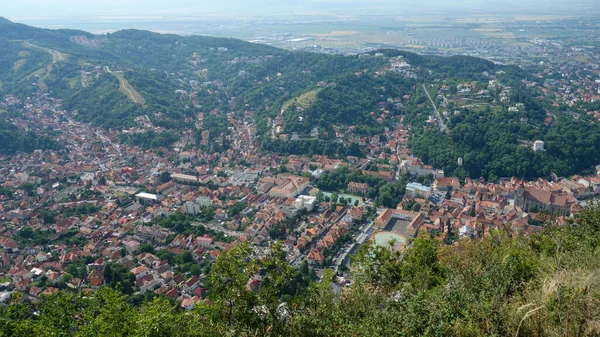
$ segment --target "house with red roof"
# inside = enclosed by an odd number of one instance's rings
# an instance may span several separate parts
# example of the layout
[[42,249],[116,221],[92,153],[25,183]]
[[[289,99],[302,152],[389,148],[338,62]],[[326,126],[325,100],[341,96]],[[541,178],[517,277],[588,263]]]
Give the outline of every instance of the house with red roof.
[[322,253],[322,252],[317,249],[312,249],[307,256],[307,260],[309,264],[314,265],[321,265],[323,264],[325,259]]
[[101,287],[104,283],[104,279],[102,274],[97,270],[92,270],[88,276],[87,278],[91,288],[97,289],[97,288]]

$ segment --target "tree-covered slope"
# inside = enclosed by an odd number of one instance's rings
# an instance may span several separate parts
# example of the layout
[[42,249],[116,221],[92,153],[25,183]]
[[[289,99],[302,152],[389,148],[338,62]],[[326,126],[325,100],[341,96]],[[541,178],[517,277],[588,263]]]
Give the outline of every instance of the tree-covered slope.
[[[497,114],[489,112],[472,113],[464,112],[461,117],[452,118],[449,124],[451,128],[450,135],[443,134],[436,130],[429,130],[422,132],[416,132],[408,144],[416,155],[435,166],[442,168],[450,175],[467,176],[474,178],[484,177],[493,181],[499,178],[515,176],[524,179],[534,179],[538,177],[551,178],[552,173],[562,176],[568,176],[578,173],[589,171],[600,161],[600,127],[596,124],[563,116],[553,123],[552,127],[536,127],[530,124],[514,122],[520,117],[514,113],[504,112]],[[545,141],[545,152],[533,152],[530,143],[535,140]],[[464,162],[462,167],[458,167],[457,158],[463,158]]]
[[[218,109],[225,112],[232,109],[241,111],[247,103],[254,109],[279,109],[283,99],[303,90],[330,76],[349,71],[356,71],[372,65],[371,61],[360,61],[355,58],[307,53],[295,53],[263,45],[250,43],[239,40],[199,36],[184,37],[173,35],[163,35],[145,31],[127,30],[99,36],[73,30],[45,30],[14,23],[4,20],[0,25],[0,43],[6,44],[6,50],[12,52],[0,59],[0,81],[11,81],[11,86],[0,87],[0,93],[14,93],[26,95],[37,89],[25,75],[35,73],[44,78],[42,89],[68,100],[68,109],[80,110],[79,119],[106,127],[131,126],[130,120],[142,113],[162,112],[171,114],[181,123],[185,117],[197,112]],[[100,97],[112,97],[110,101],[116,103],[119,88],[107,86],[107,82],[114,82],[105,69],[124,73],[124,77],[143,97],[147,103],[134,109],[128,104],[111,104],[102,108],[98,104]],[[12,70],[19,61],[19,53],[26,62],[28,72],[21,76]],[[109,122],[101,116],[125,116],[122,120]],[[192,83],[212,83],[208,86],[199,87]],[[58,61],[55,57],[56,52],[66,56]],[[36,52],[30,57],[24,54],[31,50]],[[81,77],[87,72],[86,81]],[[186,91],[183,96],[177,90]]]
[[[411,126],[410,147],[416,156],[451,175],[491,179],[513,176],[524,178],[550,177],[552,173],[565,176],[587,172],[600,161],[600,143],[597,124],[589,116],[573,117],[566,107],[555,107],[539,93],[521,83],[528,73],[517,67],[500,65],[478,58],[462,56],[445,57],[420,55],[398,50],[373,51],[370,57],[347,56],[288,51],[238,40],[199,36],[165,35],[136,30],[126,30],[104,35],[95,35],[75,30],[46,30],[1,20],[0,25],[0,94],[14,94],[23,98],[40,89],[64,100],[66,109],[77,112],[76,119],[107,128],[121,129],[133,126],[136,117],[147,114],[155,125],[173,129],[189,128],[200,113],[217,115],[221,120],[230,111],[240,115],[252,111],[259,141],[263,150],[297,154],[326,153],[360,153],[359,149],[338,148],[331,143],[337,130],[349,131],[356,136],[373,136],[396,126],[400,116]],[[456,95],[456,87],[464,85],[485,91],[490,80],[512,90],[503,98],[493,90],[486,96],[472,95],[451,99],[447,107],[441,107],[443,93]],[[427,86],[440,111],[446,110],[447,133],[440,133],[427,118],[435,114],[422,85]],[[315,127],[319,127],[318,141],[307,139],[299,146],[275,139],[274,122],[280,123],[282,135],[296,133],[305,139]],[[533,153],[531,145],[536,139],[546,142],[546,152]],[[409,67],[408,72],[390,70],[395,60],[405,61]],[[311,95],[310,104],[303,105],[297,100]],[[524,104],[519,111],[508,110],[518,103]],[[457,166],[458,158],[463,158],[464,166]]]
[[27,132],[13,125],[2,120],[0,120],[0,154],[13,154],[18,151],[21,152],[32,152],[37,149],[43,150],[48,149],[57,149],[58,145],[54,140],[48,137],[39,135],[33,132]]

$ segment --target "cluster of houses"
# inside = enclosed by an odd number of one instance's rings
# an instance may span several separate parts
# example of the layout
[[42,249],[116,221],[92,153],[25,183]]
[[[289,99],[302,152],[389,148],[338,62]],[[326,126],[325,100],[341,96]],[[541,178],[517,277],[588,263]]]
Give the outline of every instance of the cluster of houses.
[[[182,272],[174,262],[159,258],[159,249],[174,255],[191,254],[191,262],[201,267],[202,271],[224,251],[244,241],[250,242],[258,252],[268,250],[273,243],[273,231],[287,221],[295,221],[294,228],[286,229],[283,241],[290,263],[303,259],[315,266],[324,265],[341,239],[357,236],[353,221],[364,219],[364,214],[375,209],[367,198],[373,185],[349,180],[344,191],[356,197],[358,205],[332,204],[318,199],[319,192],[314,183],[322,174],[346,167],[393,183],[401,175],[432,179],[430,183],[411,182],[402,201],[395,208],[381,210],[373,223],[376,229],[384,230],[392,220],[406,221],[408,236],[426,231],[439,238],[456,239],[484,235],[493,229],[510,224],[514,230],[529,233],[541,230],[540,223],[549,219],[561,223],[600,193],[600,175],[528,182],[514,178],[501,180],[497,183],[449,177],[411,154],[407,146],[409,129],[403,125],[404,116],[397,117],[383,108],[372,115],[383,120],[394,118],[397,128],[385,128],[384,136],[359,137],[353,134],[353,127],[335,127],[335,142],[358,143],[368,157],[286,156],[259,152],[254,127],[248,124],[254,113],[248,110],[242,117],[230,113],[225,116],[232,131],[227,135],[215,135],[204,129],[198,145],[192,130],[182,132],[180,139],[170,147],[147,150],[120,143],[122,132],[162,131],[146,116],[138,117],[136,127],[126,130],[103,130],[71,119],[71,115],[62,109],[62,102],[39,91],[23,102],[12,96],[5,97],[4,106],[20,106],[21,116],[10,121],[27,130],[47,129],[60,130],[56,140],[64,148],[0,157],[0,286],[35,298],[64,289],[92,290],[107,284],[107,268],[114,264],[122,265],[133,275],[135,292],[152,292],[179,300],[186,309],[206,300],[207,286],[202,272]],[[394,71],[410,72],[399,58],[388,66]],[[212,151],[210,144],[229,141],[232,145],[220,152]],[[194,126],[202,128],[204,117],[217,112],[198,113]],[[162,223],[183,214],[194,221],[176,220],[167,227]],[[260,286],[260,278],[251,278],[247,286],[253,290]],[[410,95],[391,100],[395,105],[410,99]],[[201,235],[189,233],[201,226],[205,232]],[[269,121],[270,125],[280,126],[278,119]],[[0,290],[0,299],[6,298]]]

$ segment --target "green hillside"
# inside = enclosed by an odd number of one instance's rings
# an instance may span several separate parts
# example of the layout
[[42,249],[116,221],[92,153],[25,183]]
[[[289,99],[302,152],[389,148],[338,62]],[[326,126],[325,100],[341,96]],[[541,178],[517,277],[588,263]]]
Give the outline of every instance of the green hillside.
[[7,155],[13,154],[17,152],[32,152],[37,149],[43,150],[50,149],[56,149],[60,147],[51,137],[45,136],[41,136],[33,132],[21,129],[9,123],[3,121],[0,114],[0,144],[3,144],[0,148],[0,154]]
[[[264,151],[301,154],[322,153],[361,153],[360,149],[337,148],[332,142],[336,131],[351,128],[352,135],[362,137],[382,134],[385,128],[394,128],[401,117],[412,127],[409,144],[414,154],[452,176],[494,179],[513,176],[528,179],[556,175],[565,176],[588,172],[600,161],[600,128],[589,116],[574,117],[566,107],[555,107],[538,92],[525,86],[521,82],[528,74],[518,67],[498,65],[482,59],[463,56],[444,57],[419,55],[397,50],[371,51],[371,57],[332,55],[288,51],[238,40],[199,36],[163,35],[139,30],[126,30],[104,35],[96,35],[74,30],[46,30],[2,20],[0,24],[0,95],[13,94],[23,99],[37,90],[47,91],[55,97],[64,99],[64,107],[76,113],[74,118],[106,128],[121,129],[133,126],[136,116],[149,115],[154,124],[177,130],[190,129],[190,122],[199,114],[213,112],[217,119],[225,120],[225,114],[231,112],[241,115],[248,111],[253,112],[257,135]],[[512,89],[503,98],[499,90],[479,97],[450,102],[442,108],[441,92],[456,93],[456,88],[465,84],[477,91],[485,91],[490,79]],[[446,110],[446,132],[440,132],[427,121],[434,110],[422,86],[427,85],[440,110]],[[304,138],[301,146],[275,139],[269,120],[281,119],[283,134],[297,133]],[[526,145],[541,139],[547,145],[544,153],[535,153]],[[399,59],[405,61],[410,71],[390,71],[388,67]],[[319,140],[306,139],[315,127],[319,128]],[[520,111],[509,111],[509,107],[518,103],[523,105]],[[465,159],[462,168],[457,165],[458,157]],[[553,123],[546,126],[547,117],[552,115]]]

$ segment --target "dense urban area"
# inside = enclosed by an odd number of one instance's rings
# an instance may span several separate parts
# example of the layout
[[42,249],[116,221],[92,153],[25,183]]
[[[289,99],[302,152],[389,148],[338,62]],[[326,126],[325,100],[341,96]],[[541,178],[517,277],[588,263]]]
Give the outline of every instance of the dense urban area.
[[[593,335],[598,332],[597,226],[600,220],[594,201],[600,192],[600,46],[597,40],[581,45],[544,38],[531,39],[525,47],[499,45],[485,40],[426,40],[427,45],[449,48],[472,56],[426,56],[382,48],[345,56],[293,52],[230,40],[185,38],[134,31],[119,32],[103,37],[67,31],[54,34],[6,21],[0,22],[0,44],[9,52],[0,58],[0,283],[0,335],[155,336],[179,335],[462,335]],[[473,56],[508,62],[512,65],[496,64]],[[462,301],[474,302],[461,310]],[[561,317],[565,311],[577,318]],[[412,46],[424,41],[405,41]]]

